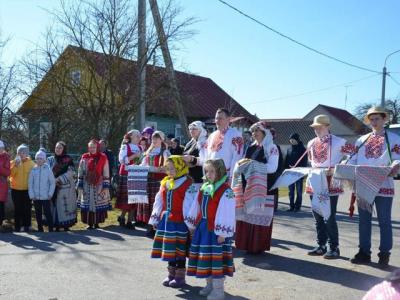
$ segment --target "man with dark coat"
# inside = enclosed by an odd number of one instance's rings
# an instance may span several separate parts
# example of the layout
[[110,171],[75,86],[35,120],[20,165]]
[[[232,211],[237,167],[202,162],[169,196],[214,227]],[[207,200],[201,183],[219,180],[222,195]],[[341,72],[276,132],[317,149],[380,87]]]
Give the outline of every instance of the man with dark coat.
[[[307,155],[303,155],[305,153],[306,149],[301,140],[299,134],[294,133],[289,137],[289,141],[291,145],[287,152],[285,163],[285,169],[287,169],[295,166],[298,161],[299,162],[296,167],[307,167]],[[302,205],[303,183],[303,177],[297,181],[289,186],[289,190],[290,208],[287,210],[296,212],[300,210]],[[297,193],[296,202],[295,199],[295,193]],[[303,157],[300,161],[298,160],[303,156]]]

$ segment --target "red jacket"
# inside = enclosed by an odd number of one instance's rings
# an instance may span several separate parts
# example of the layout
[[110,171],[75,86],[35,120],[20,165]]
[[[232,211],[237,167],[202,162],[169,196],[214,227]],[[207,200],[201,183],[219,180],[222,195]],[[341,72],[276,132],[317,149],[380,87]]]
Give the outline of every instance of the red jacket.
[[6,153],[2,153],[4,154],[0,154],[0,202],[6,202],[8,198],[8,182],[7,180],[10,175],[10,158],[8,154]]

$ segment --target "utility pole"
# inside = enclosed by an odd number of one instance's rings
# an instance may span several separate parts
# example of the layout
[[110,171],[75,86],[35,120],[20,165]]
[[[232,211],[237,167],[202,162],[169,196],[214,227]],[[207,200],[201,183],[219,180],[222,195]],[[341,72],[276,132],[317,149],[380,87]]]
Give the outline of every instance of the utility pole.
[[146,0],[138,0],[138,72],[137,70],[138,98],[139,104],[135,120],[135,125],[139,130],[143,130],[145,126],[146,108],[146,72],[147,56],[146,33]]
[[149,0],[151,10],[159,40],[163,56],[164,61],[166,68],[172,94],[172,96],[176,106],[178,117],[182,127],[182,132],[185,138],[189,137],[188,136],[188,128],[186,116],[183,107],[178,87],[172,60],[169,50],[167,40],[163,26],[157,2],[157,0]]
[[382,75],[382,92],[381,101],[381,105],[384,109],[385,105],[385,98],[386,80],[386,76],[388,75],[387,68],[386,69],[387,62],[389,58],[390,57],[395,54],[400,52],[400,49],[399,49],[387,55],[385,59],[384,64]]
[[383,67],[382,78],[382,88],[381,103],[381,107],[385,108],[385,96],[386,80],[387,70],[386,66]]
[[346,85],[345,88],[345,110],[347,109],[348,95],[348,88],[352,86],[353,85]]

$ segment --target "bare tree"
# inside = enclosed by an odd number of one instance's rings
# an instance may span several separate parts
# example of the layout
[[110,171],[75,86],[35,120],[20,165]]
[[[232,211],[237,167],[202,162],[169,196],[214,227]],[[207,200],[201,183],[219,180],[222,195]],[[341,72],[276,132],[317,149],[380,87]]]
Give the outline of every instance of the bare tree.
[[[45,42],[23,59],[24,77],[30,79],[30,86],[26,90],[26,96],[34,96],[41,105],[41,111],[31,112],[31,116],[46,113],[46,118],[52,123],[51,146],[60,138],[78,143],[83,148],[89,137],[102,137],[108,139],[111,145],[116,146],[132,120],[138,106],[136,79],[131,60],[137,60],[137,10],[132,0],[99,0],[97,1],[81,1],[75,2],[61,1],[61,9],[49,12],[54,16],[54,23],[45,34]],[[193,34],[189,27],[196,21],[192,18],[183,19],[179,16],[181,11],[173,0],[168,0],[162,10],[162,17],[169,41],[177,49],[179,43]],[[159,43],[153,26],[149,26],[147,37],[147,62],[159,55]],[[147,101],[154,100],[159,92],[153,85],[147,94]],[[51,85],[46,87],[47,94],[40,92],[40,84],[43,78]],[[69,54],[63,50],[70,44]]]
[[[389,124],[397,124],[399,120],[400,116],[400,99],[390,99],[385,101],[385,107],[386,109],[389,113]],[[357,118],[363,121],[363,119],[366,114],[368,110],[368,109],[377,104],[372,102],[370,103],[365,103],[361,104],[355,108],[354,113]]]
[[14,112],[16,101],[18,96],[17,67],[15,63],[8,66],[1,60],[3,56],[3,52],[7,46],[9,39],[6,38],[2,39],[0,34],[0,139],[4,140],[9,148],[13,148],[18,144],[27,140],[25,135],[26,129],[24,120]]

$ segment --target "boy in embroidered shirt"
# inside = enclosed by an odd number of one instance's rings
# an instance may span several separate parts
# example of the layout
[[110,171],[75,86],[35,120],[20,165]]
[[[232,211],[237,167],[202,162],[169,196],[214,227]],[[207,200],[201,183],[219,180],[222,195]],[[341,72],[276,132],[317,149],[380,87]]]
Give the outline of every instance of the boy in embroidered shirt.
[[[312,208],[317,234],[317,241],[318,245],[312,250],[308,252],[308,255],[317,256],[322,256],[327,259],[334,259],[340,257],[339,242],[339,233],[336,218],[336,211],[339,194],[343,193],[342,186],[333,186],[331,183],[332,173],[334,168],[353,148],[348,145],[345,140],[330,133],[330,120],[328,116],[324,115],[319,115],[314,118],[314,122],[311,126],[314,130],[317,137],[310,141],[307,147],[309,156],[308,157],[313,169],[308,176],[306,183],[306,193],[310,194]],[[329,249],[325,246],[329,242]]]
[[234,270],[231,242],[231,238],[235,231],[235,201],[233,192],[226,181],[227,174],[223,159],[216,160],[209,160],[205,162],[204,169],[206,181],[202,186],[199,193],[197,201],[194,201],[188,216],[185,220],[190,230],[195,232],[194,233],[190,250],[187,275],[207,279],[207,286],[200,291],[200,295],[207,296],[207,300],[217,300],[224,299],[224,277],[228,276],[232,277]]
[[[356,142],[357,150],[351,158],[350,163],[355,165],[372,166],[392,166],[392,171],[382,185],[374,202],[380,229],[380,244],[378,256],[380,266],[387,267],[389,263],[390,251],[393,245],[393,238],[391,218],[391,214],[394,191],[393,177],[399,172],[400,154],[400,137],[393,133],[385,130],[384,126],[388,118],[388,113],[380,107],[373,107],[369,109],[365,118],[365,122],[370,124],[372,128],[372,132],[361,137]],[[361,199],[358,199],[359,225],[359,251],[351,260],[352,263],[359,264],[370,263],[371,259],[371,223],[373,207]]]

